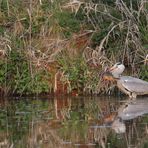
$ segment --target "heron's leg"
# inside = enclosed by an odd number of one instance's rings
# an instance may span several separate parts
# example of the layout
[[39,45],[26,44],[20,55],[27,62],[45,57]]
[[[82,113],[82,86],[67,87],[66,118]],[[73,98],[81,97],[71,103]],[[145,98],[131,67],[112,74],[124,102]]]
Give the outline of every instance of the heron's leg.
[[128,92],[129,98],[132,99],[133,98],[132,93],[133,92]]
[[129,95],[129,98],[132,99],[133,99],[133,97],[130,93]]
[[137,95],[134,93],[132,93],[133,100],[134,99],[136,99]]
[[135,100],[137,96],[135,93],[130,92],[129,94],[129,98],[132,100]]

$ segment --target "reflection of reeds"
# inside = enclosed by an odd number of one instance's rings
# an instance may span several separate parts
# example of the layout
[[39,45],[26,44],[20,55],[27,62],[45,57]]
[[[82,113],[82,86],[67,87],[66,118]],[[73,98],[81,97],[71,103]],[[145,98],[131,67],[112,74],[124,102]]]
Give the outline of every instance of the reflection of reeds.
[[1,148],[5,147],[9,147],[13,146],[13,143],[10,142],[7,134],[5,133],[0,133],[0,146]]
[[[115,138],[115,134],[112,138],[112,135],[109,129],[107,128],[100,127],[96,128],[91,128],[87,125],[84,129],[84,125],[87,123],[79,122],[80,121],[71,123],[73,122],[66,121],[64,125],[62,125],[60,129],[56,128],[52,129],[47,122],[33,123],[31,128],[28,138],[27,142],[29,147],[33,148],[37,146],[42,146],[43,148],[50,147],[54,148],[59,147],[63,148],[67,147],[71,148],[75,146],[79,146],[83,145],[87,146],[88,145],[98,145],[103,148],[106,148],[108,143],[115,146],[118,146],[118,144],[122,147],[126,147],[124,146],[120,144],[121,143],[116,143],[118,137]],[[139,133],[139,137],[135,137],[136,131],[135,126],[134,128],[134,132],[132,128],[133,124],[128,130],[128,136],[124,138],[127,138],[127,147],[134,146],[136,145],[139,148],[146,143],[147,135],[144,131],[142,135],[141,136],[141,132]],[[126,139],[122,139],[121,138],[122,142]],[[135,140],[138,139],[140,140]]]
[[144,146],[145,144],[147,145],[148,134],[147,133],[147,123],[141,123],[143,124],[139,123],[142,122],[142,118],[140,116],[139,119],[135,119],[133,122],[129,123],[128,123],[126,135],[125,136],[127,144],[127,147],[129,147],[133,145],[134,145],[138,148],[140,148]]
[[102,148],[106,148],[107,141],[107,137],[109,133],[109,130],[105,128],[97,128],[96,130],[95,128],[94,135],[95,142],[99,144],[99,146],[100,144]]
[[0,132],[0,147],[17,147],[15,146],[34,148],[39,147],[48,148],[74,148],[78,146],[93,147],[100,147],[104,148],[109,147],[117,147],[123,148],[127,147],[136,146],[137,148],[141,148],[142,146],[146,145],[148,136],[147,122],[147,118],[142,118],[134,119],[134,121],[126,121],[125,123],[127,128],[126,133],[120,136],[120,139],[109,127],[105,127],[103,124],[104,117],[109,114],[116,112],[117,108],[120,106],[121,102],[118,102],[111,100],[103,98],[98,99],[98,97],[94,98],[88,98],[76,97],[72,98],[68,96],[67,99],[65,96],[62,98],[56,96],[56,100],[44,100],[43,102],[39,100],[35,100],[26,103],[21,100],[15,102],[11,102],[11,104],[2,102],[0,106],[4,112],[0,112],[1,119],[4,123],[0,126],[5,130]]
[[55,110],[56,118],[60,120],[68,119],[70,115],[71,105],[71,98],[67,97],[69,98],[63,97],[65,98],[55,98],[54,100]]
[[60,146],[62,142],[62,141],[59,137],[56,131],[56,130],[51,129],[51,127],[46,123],[36,123],[38,124],[33,123],[30,127],[30,130],[27,142],[29,147],[32,148],[37,147],[35,146],[40,146],[44,148],[49,147],[54,147],[52,148],[60,147]]

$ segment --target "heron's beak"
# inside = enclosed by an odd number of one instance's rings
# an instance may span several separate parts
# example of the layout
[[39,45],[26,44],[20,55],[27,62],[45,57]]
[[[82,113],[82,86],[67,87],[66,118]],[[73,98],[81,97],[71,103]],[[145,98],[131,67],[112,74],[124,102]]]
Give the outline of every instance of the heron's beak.
[[109,69],[109,71],[113,71],[114,70],[118,68],[114,66],[113,66]]

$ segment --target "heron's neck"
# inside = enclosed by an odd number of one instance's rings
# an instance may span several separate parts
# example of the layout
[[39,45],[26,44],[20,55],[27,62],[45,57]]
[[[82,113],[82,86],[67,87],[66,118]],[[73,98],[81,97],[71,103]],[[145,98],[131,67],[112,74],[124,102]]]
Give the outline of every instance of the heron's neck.
[[113,77],[118,80],[119,78],[120,80],[121,75],[117,74],[113,74]]

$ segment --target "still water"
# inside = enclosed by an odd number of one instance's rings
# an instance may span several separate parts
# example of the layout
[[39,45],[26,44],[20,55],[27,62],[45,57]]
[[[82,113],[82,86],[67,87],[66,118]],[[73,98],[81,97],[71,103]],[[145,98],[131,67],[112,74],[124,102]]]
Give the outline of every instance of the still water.
[[95,97],[66,97],[61,97],[27,98],[17,98],[1,99],[0,104],[0,148],[148,148],[148,116],[146,115],[148,112],[148,98],[140,99],[135,100],[137,101],[129,101],[128,98],[117,98]]

